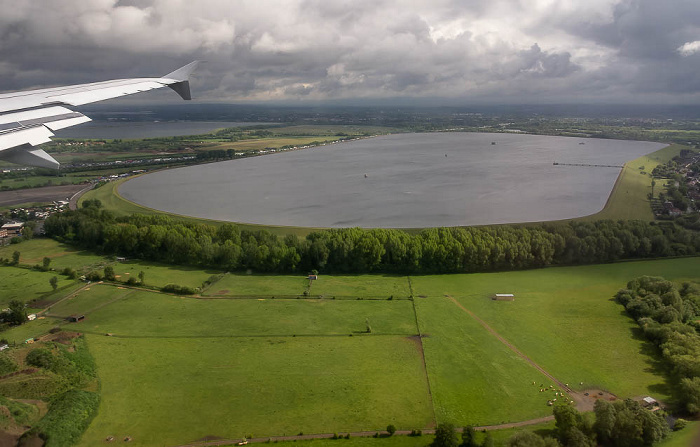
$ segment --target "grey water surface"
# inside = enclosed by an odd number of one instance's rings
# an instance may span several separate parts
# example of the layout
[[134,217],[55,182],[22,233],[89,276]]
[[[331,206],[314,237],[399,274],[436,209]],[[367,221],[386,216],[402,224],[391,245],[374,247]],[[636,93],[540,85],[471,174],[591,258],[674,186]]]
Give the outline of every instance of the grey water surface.
[[617,167],[553,166],[554,162],[576,164],[619,165],[665,146],[659,143],[514,134],[462,133],[422,133],[390,135],[302,150],[161,171],[126,181],[118,191],[127,199],[148,207],[179,214],[221,220],[270,225],[329,227],[402,228],[491,224],[554,220],[589,215],[602,209],[621,170]]

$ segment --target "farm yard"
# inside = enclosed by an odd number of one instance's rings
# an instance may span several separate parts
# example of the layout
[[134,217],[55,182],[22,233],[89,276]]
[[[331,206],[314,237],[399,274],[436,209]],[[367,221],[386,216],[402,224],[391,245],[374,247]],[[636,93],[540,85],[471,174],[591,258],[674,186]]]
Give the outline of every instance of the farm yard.
[[[675,281],[699,281],[700,257],[483,274],[406,276],[322,274],[312,282],[304,275],[246,275],[168,266],[131,260],[124,262],[70,249],[53,241],[38,239],[10,247],[33,261],[51,252],[52,267],[69,267],[86,273],[93,267],[112,266],[119,281],[87,284],[63,279],[68,286],[43,300],[52,304],[41,313],[41,318],[2,333],[12,344],[36,337],[37,342],[54,327],[85,334],[86,346],[96,361],[101,406],[78,445],[99,445],[109,436],[133,438],[129,445],[181,445],[208,437],[232,438],[381,430],[393,423],[399,430],[428,429],[441,422],[478,426],[542,420],[551,414],[550,400],[567,401],[590,389],[603,389],[620,398],[652,395],[661,400],[669,399],[668,383],[654,360],[652,348],[636,332],[636,325],[611,298],[628,280],[641,275],[659,275]],[[350,445],[386,447],[426,445],[430,437],[343,440]],[[170,281],[202,289],[188,296],[157,290]],[[0,266],[2,279],[24,274],[55,276],[24,267]],[[144,270],[146,288],[126,286],[125,281]],[[26,292],[20,282],[2,282],[14,297]],[[532,365],[536,363],[559,381],[572,385],[570,394]],[[516,428],[494,432],[495,445],[501,445]],[[515,293],[514,301],[492,301],[494,293]],[[50,293],[48,281],[40,277],[35,294]],[[324,447],[329,441],[298,441],[311,447]],[[80,323],[67,323],[65,316],[85,314]],[[551,431],[551,422],[535,426]]]

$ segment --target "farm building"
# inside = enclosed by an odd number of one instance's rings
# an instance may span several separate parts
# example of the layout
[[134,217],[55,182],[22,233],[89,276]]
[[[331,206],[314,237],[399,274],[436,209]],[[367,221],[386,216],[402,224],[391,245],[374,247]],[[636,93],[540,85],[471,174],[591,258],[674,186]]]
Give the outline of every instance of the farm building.
[[318,280],[318,275],[313,274],[309,274],[311,275],[308,275],[308,280]]
[[72,315],[67,318],[68,322],[72,322],[76,323],[85,319],[85,316],[83,315]]
[[513,301],[515,298],[514,294],[510,294],[498,293],[492,296],[492,300],[507,301]]
[[36,314],[29,314],[28,316],[27,314],[27,319],[30,321],[36,320],[37,317]]

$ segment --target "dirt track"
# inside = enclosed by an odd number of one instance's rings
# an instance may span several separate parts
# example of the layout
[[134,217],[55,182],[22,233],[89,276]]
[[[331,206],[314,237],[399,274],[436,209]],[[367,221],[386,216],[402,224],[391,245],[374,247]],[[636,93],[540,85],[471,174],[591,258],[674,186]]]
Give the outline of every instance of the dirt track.
[[5,191],[0,191],[0,206],[8,206],[26,203],[43,202],[51,202],[61,200],[67,200],[75,193],[83,189],[87,185],[81,184],[74,185],[48,186],[47,187],[33,188]]
[[[282,441],[296,441],[301,440],[324,439],[332,438],[335,434],[329,433],[314,434],[287,436],[276,436],[246,439],[248,443],[262,443]],[[504,429],[519,427],[538,424],[553,420],[555,416],[547,416],[540,418],[518,422],[487,426],[482,426],[474,427],[476,431]],[[214,437],[208,437],[209,439],[194,442],[177,446],[178,447],[194,447],[223,446],[234,445],[242,439],[226,439]],[[383,437],[389,436],[388,432],[384,431],[363,431],[359,432],[348,432],[337,433],[341,436],[348,434],[352,437],[372,437],[378,434]],[[412,432],[408,430],[397,430],[393,436],[408,436]],[[431,435],[435,433],[435,429],[423,429],[422,434]],[[463,428],[457,428],[456,432],[461,432]]]

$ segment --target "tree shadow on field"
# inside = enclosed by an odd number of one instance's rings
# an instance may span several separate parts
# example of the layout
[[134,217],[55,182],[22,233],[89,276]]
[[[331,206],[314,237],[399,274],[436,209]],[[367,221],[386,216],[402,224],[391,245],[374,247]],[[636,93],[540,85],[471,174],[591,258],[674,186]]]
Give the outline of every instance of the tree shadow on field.
[[644,371],[650,373],[663,379],[662,383],[653,384],[649,386],[649,391],[653,393],[669,396],[675,395],[675,387],[671,372],[662,360],[662,355],[660,349],[651,342],[647,340],[641,328],[637,326],[633,326],[630,330],[633,339],[641,342],[641,346],[639,352],[644,358],[645,363],[647,366]]

